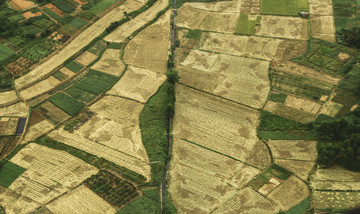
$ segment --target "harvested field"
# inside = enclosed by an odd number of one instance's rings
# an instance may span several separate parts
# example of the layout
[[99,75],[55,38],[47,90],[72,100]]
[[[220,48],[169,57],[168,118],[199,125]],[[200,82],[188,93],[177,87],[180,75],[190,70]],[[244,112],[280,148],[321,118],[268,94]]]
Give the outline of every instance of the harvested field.
[[12,190],[0,186],[0,203],[3,208],[4,208],[6,213],[9,214],[29,213],[37,208],[41,206],[41,204],[33,200],[32,199],[21,195]]
[[339,113],[343,106],[343,104],[341,104],[334,102],[330,100],[327,100],[322,107],[321,112],[320,110],[319,114],[323,114],[328,115],[332,117],[334,117]]
[[290,95],[288,95],[285,101],[285,105],[295,109],[300,110],[313,114],[317,114],[321,106],[320,104],[311,100],[297,97]]
[[42,120],[42,121],[34,125],[30,126],[29,127],[26,132],[25,136],[22,141],[22,143],[30,142],[47,133],[56,127],[55,126],[55,125],[48,120]]
[[60,84],[62,82],[52,76],[50,76],[50,77],[28,88],[24,90],[20,91],[19,95],[24,99],[27,100],[31,99],[40,95],[54,88]]
[[27,105],[23,102],[18,102],[18,103],[5,107],[0,108],[0,116],[12,116],[23,117],[27,117],[28,113],[29,113],[29,109]]
[[308,40],[309,36],[308,27],[308,20],[298,17],[276,16],[272,16],[262,15],[261,17],[260,26],[255,33],[255,35],[270,37],[274,37],[291,39]]
[[8,105],[17,101],[18,99],[17,95],[15,90],[12,90],[10,91],[1,92],[0,95],[0,106]]
[[254,213],[271,214],[279,212],[279,207],[263,196],[250,188],[247,187],[237,192],[237,194],[229,200],[222,204],[213,212],[214,214],[237,213]]
[[49,3],[44,6],[48,8],[58,15],[62,17],[66,14],[65,13],[53,4],[51,3]]
[[23,13],[22,12],[22,16],[24,16],[26,20],[27,19],[34,17],[40,16],[43,14],[39,11],[35,13],[30,12],[32,11],[28,11]]
[[307,41],[286,40],[280,39],[259,37],[253,36],[242,36],[226,34],[210,33],[202,33],[200,44],[200,49],[212,52],[226,53],[238,56],[242,56],[267,60],[271,60],[290,59],[301,55],[305,53],[307,46]]
[[58,198],[45,206],[53,213],[55,214],[70,213],[74,214],[91,213],[106,214],[115,213],[116,211],[112,206],[103,199],[97,195],[87,187],[84,184],[72,190],[68,193]]
[[309,11],[311,15],[324,16],[332,16],[333,14],[333,8],[331,4],[327,5],[323,4],[309,4]]
[[196,50],[192,50],[183,62],[176,66],[180,73],[180,82],[190,86],[234,101],[240,103],[256,108],[260,108],[265,104],[270,88],[270,84],[268,76],[269,62],[260,60],[233,56],[222,54],[217,54]]
[[311,32],[313,37],[316,38],[331,42],[336,42],[335,31],[334,17],[332,16],[311,16],[310,19],[310,21],[312,32]]
[[256,129],[258,122],[259,112],[220,98],[180,85],[176,85],[176,101],[175,105],[176,113],[174,119],[174,128],[173,132],[174,136],[185,139],[205,147],[244,161],[246,160],[253,148],[257,143]]
[[121,50],[113,49],[106,49],[99,61],[96,62],[91,68],[96,70],[104,72],[115,76],[119,76],[123,73],[125,66],[121,60],[120,59],[120,54]]
[[46,101],[36,108],[42,115],[43,116],[48,119],[53,123],[55,124],[55,125],[60,123],[69,118],[71,117],[63,111],[63,110],[56,106],[52,103],[48,101]]
[[19,118],[3,117],[1,118],[0,119],[0,135],[14,135],[17,129],[18,124],[19,120]]
[[241,13],[256,14],[260,14],[260,10],[261,0],[241,0],[241,7],[240,9]]
[[30,8],[35,6],[34,2],[23,0],[13,0],[9,1],[9,5],[14,9],[17,10],[22,10]]
[[259,140],[257,144],[253,147],[253,149],[250,154],[248,158],[246,159],[246,163],[250,164],[251,165],[260,169],[265,169],[270,166],[272,162],[271,157],[270,151],[269,150],[265,143]]
[[281,62],[276,62],[272,63],[272,69],[274,69],[283,72],[295,75],[298,75],[303,77],[320,81],[327,83],[331,85],[337,85],[341,79],[342,78],[332,76],[328,74],[311,68],[294,62],[288,61],[279,61]]
[[272,200],[283,210],[288,210],[302,201],[310,195],[310,191],[306,183],[305,183],[298,178],[294,176],[291,176],[287,179],[270,193],[267,197]]
[[137,68],[135,67],[129,66],[124,74],[121,79],[106,93],[110,95],[121,96],[133,99],[143,103],[146,103],[149,98],[154,94],[155,94],[158,89],[162,83],[166,80],[166,76],[164,74],[160,74],[146,69]]
[[50,73],[54,69],[59,66],[63,63],[69,58],[78,52],[87,45],[94,39],[102,33],[108,27],[110,23],[119,20],[124,16],[124,12],[129,12],[136,9],[141,7],[143,4],[133,0],[125,1],[125,3],[114,9],[101,18],[96,22],[86,29],[81,33],[65,47],[55,55],[48,60],[43,63],[35,68],[25,75],[15,80],[15,85],[20,89],[25,87],[40,79]]
[[159,73],[166,73],[167,69],[167,64],[168,52],[170,43],[169,39],[170,31],[170,19],[171,11],[169,10],[164,14],[153,24],[142,31],[129,42],[125,49],[124,60],[127,64],[137,67],[141,68],[145,68]]
[[315,209],[315,211],[317,211],[322,214],[321,209],[327,210],[332,209],[342,209],[342,213],[346,210],[355,208],[360,206],[359,201],[360,196],[360,192],[343,192],[331,191],[333,192],[327,191],[314,191],[312,196],[313,200],[313,205]]
[[302,179],[302,180],[307,181],[309,174],[314,168],[315,166],[315,162],[310,161],[294,160],[275,159],[275,163],[292,172],[297,176]]
[[88,51],[83,52],[80,56],[75,59],[75,61],[85,66],[87,66],[95,60],[96,60],[98,56]]
[[[169,4],[167,0],[158,0],[148,9],[134,18],[118,27],[112,32],[104,38],[105,41],[110,42],[120,43],[125,41],[127,37],[128,37],[148,22],[152,20],[156,17],[157,13],[166,8]],[[170,34],[164,32],[164,34],[168,36]]]
[[268,145],[269,146],[273,156],[276,159],[303,160],[310,161],[316,161],[317,157],[316,141],[312,141],[290,140],[269,140]]
[[30,198],[40,203],[46,203],[78,185],[88,177],[98,172],[98,169],[80,160],[65,152],[51,149],[34,143],[30,143],[17,153],[11,160],[14,163],[27,169],[9,188],[22,195]]
[[239,13],[240,9],[242,9],[243,1],[244,0],[234,0],[230,1],[210,2],[195,2],[187,3],[183,4],[182,8],[187,7],[191,7],[195,9],[199,9],[209,11],[223,12],[230,13]]
[[189,5],[185,5],[178,9],[178,13],[176,19],[176,25],[179,27],[202,30],[207,31],[212,31],[224,33],[228,33],[232,34],[235,33],[235,29],[239,14],[233,13],[225,13],[213,12],[194,8]]
[[271,112],[271,113],[285,117],[289,119],[297,121],[305,124],[306,123],[310,122],[315,120],[316,116],[315,114],[309,113],[302,110],[299,110],[295,108],[293,108],[282,103],[267,101],[266,106],[265,104],[264,110]]
[[35,63],[31,60],[23,57],[21,57],[15,61],[11,63],[6,66],[7,70],[9,70],[14,76],[20,75],[25,71],[31,66]]

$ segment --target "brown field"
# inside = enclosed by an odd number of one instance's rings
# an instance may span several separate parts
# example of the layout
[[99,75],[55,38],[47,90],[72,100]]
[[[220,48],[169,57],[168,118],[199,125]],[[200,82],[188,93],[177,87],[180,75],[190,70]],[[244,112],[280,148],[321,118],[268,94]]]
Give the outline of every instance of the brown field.
[[333,14],[333,9],[331,4],[327,5],[321,4],[309,4],[309,10],[310,14],[314,15],[323,16],[332,16]]
[[5,107],[0,108],[0,116],[8,116],[27,117],[27,116],[29,112],[29,107],[23,102],[18,102],[18,103]]
[[271,157],[270,151],[269,150],[265,143],[259,140],[255,145],[250,153],[248,158],[246,159],[246,163],[247,163],[253,166],[261,169],[265,169],[270,166],[272,162]]
[[86,51],[83,53],[75,59],[75,61],[85,66],[87,66],[92,62],[98,58],[98,56],[88,51]]
[[115,76],[119,76],[123,73],[125,66],[121,60],[120,59],[120,54],[121,50],[113,49],[106,49],[99,61],[96,62],[91,68],[96,70],[104,72]]
[[200,43],[200,49],[212,52],[225,53],[234,55],[238,56],[242,56],[267,60],[279,60],[290,59],[294,57],[299,56],[305,53],[307,46],[307,41],[288,40],[272,38],[268,38],[252,36],[243,36],[226,34],[210,33],[202,33],[202,37]]
[[265,104],[270,88],[270,84],[268,74],[269,62],[260,60],[233,56],[222,54],[217,54],[196,50],[192,50],[183,62],[176,66],[180,73],[180,82],[185,84],[234,101],[240,103],[256,108],[260,108]]
[[235,31],[236,26],[239,15],[239,13],[225,13],[213,12],[205,10],[197,9],[190,6],[192,5],[183,5],[178,11],[176,19],[176,25],[180,27],[203,30],[206,31],[212,31],[224,33],[228,33],[232,34],[236,32]]
[[32,11],[28,11],[23,13],[22,12],[22,16],[24,16],[26,20],[27,19],[34,17],[40,16],[43,14],[39,11],[35,13],[30,12]]
[[34,109],[32,109],[32,110],[29,123],[28,126],[30,127],[44,120],[45,119],[39,112]]
[[275,159],[275,163],[292,172],[301,179],[305,181],[307,181],[309,174],[313,169],[315,165],[315,162],[313,161],[294,160]]
[[14,163],[27,169],[24,173],[11,184],[9,188],[10,189],[39,203],[46,203],[75,187],[92,175],[97,173],[98,169],[65,152],[51,149],[34,143],[30,143],[16,154],[11,160]]
[[311,16],[310,18],[310,22],[312,31],[312,35],[315,39],[316,38],[331,42],[335,42],[336,40],[335,36],[335,32],[334,17],[332,16]]
[[46,209],[47,208],[54,214],[62,214],[66,213],[77,214],[89,213],[98,214],[111,214],[117,212],[113,207],[91,190],[84,185],[82,185],[72,190],[68,193],[60,197],[46,205]]
[[241,10],[240,8],[241,13],[258,14],[260,14],[260,10],[261,0],[241,0]]
[[20,118],[2,117],[0,119],[0,135],[14,135],[16,131],[19,119]]
[[58,141],[59,141],[110,161],[116,164],[127,168],[145,176],[146,178],[150,179],[150,171],[149,160],[145,149],[142,143],[141,134],[139,124],[139,116],[144,106],[143,104],[123,98],[110,96],[106,96],[91,106],[90,111],[98,113],[73,133],[70,133],[62,129],[55,130],[48,135]]
[[201,212],[208,213],[220,204],[224,202],[236,193],[236,188],[240,188],[244,186],[261,171],[220,154],[210,151],[175,137],[173,147],[173,155],[171,163],[171,169],[169,173],[171,179],[169,190],[172,198],[176,205],[177,209],[181,212],[197,213]]
[[1,186],[0,187],[0,202],[1,206],[5,209],[6,214],[14,214],[25,213],[29,213],[37,208],[41,206],[41,204],[35,201],[30,198],[23,196],[19,194],[14,191]]
[[321,106],[322,105],[312,100],[307,99],[293,96],[291,95],[287,95],[287,97],[285,101],[285,105],[295,109],[300,110],[313,114],[317,114]]
[[336,103],[331,101],[332,100],[327,100],[329,101],[326,101],[322,107],[321,112],[320,110],[319,114],[323,114],[328,115],[334,117],[339,113],[343,106],[343,104]]
[[129,66],[124,74],[121,79],[106,93],[110,95],[121,96],[133,99],[143,103],[146,103],[149,98],[154,94],[155,94],[161,84],[166,80],[166,75],[158,73],[145,69],[138,68]]
[[281,209],[285,211],[288,210],[294,206],[302,201],[310,195],[310,191],[306,183],[303,182],[303,181],[296,177],[292,175],[281,184],[272,191],[267,197],[277,203]]
[[52,76],[50,76],[50,77],[28,88],[24,90],[20,91],[19,95],[24,99],[27,100],[31,99],[40,95],[54,88],[60,84],[62,82]]
[[60,51],[56,54],[51,57],[50,59],[39,65],[32,70],[30,72],[15,80],[16,87],[20,89],[25,87],[37,81],[47,75],[54,70],[54,69],[62,64],[69,58],[78,52],[87,45],[94,39],[102,33],[108,27],[110,23],[120,20],[124,15],[125,11],[129,12],[136,9],[140,8],[143,4],[138,2],[134,0],[128,0],[130,1],[125,1],[125,3],[114,9],[101,18],[89,27],[82,32],[73,40]]
[[35,63],[31,60],[23,57],[21,57],[15,61],[11,63],[6,66],[7,70],[9,70],[14,76],[20,75],[25,71],[31,66]]
[[[109,42],[113,42],[120,43],[125,41],[127,37],[132,36],[130,35],[148,22],[155,18],[157,13],[162,10],[166,8],[168,4],[168,1],[164,0],[159,0],[155,2],[153,6],[129,21],[120,26],[108,35],[104,37],[104,40]],[[169,33],[165,34],[169,36]]]
[[237,194],[229,200],[219,206],[213,213],[216,214],[248,213],[252,213],[271,214],[279,212],[279,207],[260,194],[248,187],[247,187],[237,192]]
[[37,109],[42,115],[56,125],[60,123],[69,118],[71,117],[67,114],[61,109],[50,102],[49,101],[45,101],[47,102],[42,103]]
[[257,143],[256,129],[258,122],[259,112],[234,103],[181,85],[176,85],[176,102],[175,106],[176,112],[174,119],[174,127],[173,134],[177,137],[185,139],[196,143],[200,145],[227,155],[231,156],[240,160],[245,161],[249,154]]
[[12,0],[8,2],[10,3],[9,4],[13,9],[18,10],[23,10],[29,8],[34,7],[35,4],[33,2],[24,0]]
[[62,17],[65,15],[65,12],[64,12],[57,7],[51,3],[49,3],[44,6],[50,9],[55,13]]
[[[286,73],[305,77],[311,79],[318,80],[331,85],[337,85],[341,78],[332,76],[328,74],[321,72],[311,68],[294,62],[288,61],[279,61],[277,62],[273,62],[272,65],[272,69]],[[329,89],[329,87],[320,87],[325,89]]]
[[315,141],[290,140],[269,140],[268,144],[272,152],[273,157],[276,159],[282,159],[299,160],[316,161],[317,157],[317,153],[316,146],[317,142]]
[[264,110],[268,111],[274,114],[275,114],[294,120],[303,123],[307,123],[315,120],[316,116],[315,114],[309,113],[302,110],[299,110],[286,105],[282,103],[267,101],[266,106],[265,104]]
[[12,90],[10,91],[1,92],[0,95],[0,106],[8,105],[17,101],[18,99],[18,97],[15,90]]
[[167,69],[167,63],[168,53],[170,42],[169,43],[170,27],[170,19],[171,11],[169,10],[153,24],[142,31],[129,42],[125,49],[124,60],[127,64],[137,67],[148,69],[160,73],[166,73]]
[[270,37],[274,37],[291,39],[308,40],[309,36],[308,27],[308,20],[298,17],[276,16],[261,15],[260,27],[256,30],[255,35]]
[[[331,208],[340,209],[352,209],[356,207],[360,207],[359,199],[360,197],[360,192],[339,192],[333,191],[335,192],[325,191],[314,191],[312,196],[313,200],[313,205],[315,209],[315,211],[318,209],[327,209]],[[320,211],[316,213],[324,213]]]
[[233,0],[231,1],[210,2],[196,2],[186,3],[181,7],[191,7],[197,9],[205,10],[210,11],[224,12],[231,13],[239,13],[243,0]]

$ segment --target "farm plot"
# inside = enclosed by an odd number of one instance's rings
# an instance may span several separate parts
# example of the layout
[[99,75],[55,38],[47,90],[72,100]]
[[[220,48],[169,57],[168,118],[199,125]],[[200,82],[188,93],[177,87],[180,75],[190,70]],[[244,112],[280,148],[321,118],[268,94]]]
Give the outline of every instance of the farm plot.
[[12,135],[10,136],[0,136],[0,158],[4,157],[14,149],[17,145],[20,140],[21,136],[18,136]]
[[11,162],[6,161],[8,160],[3,159],[1,160],[0,179],[0,185],[5,187],[9,187],[26,169]]
[[[241,188],[261,171],[257,169],[225,156],[177,138],[174,139],[173,157],[171,163],[169,191],[178,209],[182,212],[204,212],[208,213],[222,203],[231,197],[237,192],[235,188]],[[230,187],[227,183],[231,183]]]
[[271,37],[285,38],[289,39],[308,40],[309,36],[308,27],[308,20],[298,17],[275,16],[269,16],[263,15],[261,17],[260,26],[255,33],[255,35]]
[[307,41],[287,40],[261,37],[251,36],[242,36],[226,34],[210,33],[205,33],[203,32],[201,37],[200,44],[200,49],[212,52],[226,53],[238,56],[242,56],[267,60],[280,59],[289,59],[301,55],[305,52],[307,45]]
[[350,209],[354,209],[355,207],[359,207],[359,204],[360,192],[349,192],[327,191],[314,191],[312,196],[313,200],[313,205],[316,212],[322,213],[321,211],[325,212],[323,211],[333,210],[342,213]]
[[259,11],[263,14],[278,15],[283,15],[296,16],[301,12],[307,12],[308,10],[308,1],[306,0],[272,0],[274,1],[261,0],[261,11]]
[[334,117],[339,113],[343,106],[343,104],[337,103],[330,100],[329,100],[325,102],[320,111],[319,114],[323,114],[328,115],[332,117]]
[[135,67],[129,66],[124,74],[121,79],[106,93],[110,95],[121,96],[133,99],[138,101],[144,103],[154,94],[155,94],[158,89],[162,83],[166,80],[166,76],[164,74],[160,74],[146,69],[137,68]]
[[23,174],[10,185],[9,189],[10,189],[39,203],[46,203],[78,185],[88,177],[98,172],[98,169],[80,160],[65,152],[51,149],[37,144],[31,143],[26,146],[15,155],[11,160],[14,163],[22,167],[27,169]]
[[75,61],[85,66],[87,66],[91,63],[98,58],[98,56],[88,51],[83,52],[80,56],[75,59]]
[[[164,9],[168,6],[168,1],[164,0],[158,0],[148,9],[133,19],[116,28],[116,29],[104,38],[105,41],[109,42],[120,43],[125,41],[127,37],[128,37],[148,22],[152,20],[156,17],[157,13]],[[169,33],[164,32],[165,35],[169,35]],[[167,19],[170,21],[170,18]]]
[[[274,114],[279,115],[286,118],[300,122],[305,124],[315,120],[316,116],[316,114],[310,113],[305,111],[301,109],[294,108],[283,103],[275,102],[271,101],[267,101],[266,106],[265,104],[264,110],[268,111]],[[319,105],[315,103],[313,103],[313,105]],[[311,102],[313,101],[308,101]]]
[[116,76],[120,76],[123,72],[125,68],[124,64],[120,59],[121,50],[115,49],[106,49],[99,61],[98,61],[90,68],[100,71]]
[[180,27],[202,30],[207,31],[214,31],[224,33],[228,33],[232,34],[235,33],[235,29],[239,14],[233,13],[225,13],[213,12],[194,8],[190,6],[183,6],[178,10],[178,14],[176,18],[176,25]]
[[35,110],[39,112],[44,117],[49,120],[56,125],[62,122],[70,117],[68,114],[63,111],[63,110],[52,103],[48,101],[45,101],[45,102],[38,106]]
[[256,111],[223,99],[180,85],[176,85],[176,97],[177,101],[175,105],[176,113],[174,120],[174,128],[173,132],[174,136],[185,139],[205,147],[244,161],[257,143],[256,128],[258,124],[259,113]]
[[285,101],[285,105],[295,109],[300,110],[313,114],[317,114],[321,106],[320,104],[311,100],[306,99],[297,97],[290,95],[288,95]]
[[16,10],[22,10],[30,8],[35,6],[34,2],[23,0],[11,0],[10,2],[9,0],[9,5]]
[[243,0],[233,0],[233,1],[213,2],[195,2],[187,3],[183,4],[182,8],[187,7],[192,7],[192,8],[204,10],[209,11],[213,11],[231,13],[239,13],[239,12],[242,8],[243,4]]
[[10,90],[12,91],[8,91],[2,92],[0,94],[0,106],[8,105],[13,103],[17,101],[18,99],[17,95],[15,90]]
[[15,76],[19,76],[31,66],[34,64],[34,61],[31,60],[23,57],[21,57],[15,61],[11,63],[6,66],[7,70],[13,74]]
[[23,88],[27,86],[40,79],[48,74],[54,69],[62,64],[69,58],[78,52],[87,45],[94,39],[102,33],[108,27],[110,23],[120,20],[124,16],[124,12],[129,12],[136,9],[141,7],[143,5],[141,3],[134,1],[127,1],[123,4],[108,13],[103,17],[86,29],[81,33],[65,47],[55,55],[48,60],[43,63],[35,68],[25,75],[15,80],[15,85],[19,88]]
[[171,11],[169,10],[164,14],[153,24],[142,31],[129,42],[125,49],[124,60],[127,64],[137,67],[141,68],[145,68],[159,73],[166,73],[167,69],[167,65],[168,51],[170,43],[169,41],[170,29],[170,19]]
[[257,108],[261,108],[265,103],[270,89],[270,85],[268,75],[269,62],[260,60],[233,56],[222,54],[217,54],[196,50],[192,50],[183,62],[177,65],[181,77],[180,81],[185,84],[214,94],[243,104]]
[[311,15],[322,16],[332,16],[333,14],[333,6],[330,4],[311,4],[313,3],[309,4],[309,11]]
[[12,190],[0,186],[0,200],[1,206],[6,210],[4,211],[8,214],[29,213],[37,208],[41,206],[41,204],[35,201],[28,197],[23,196],[19,194]]
[[275,159],[274,162],[278,165],[290,171],[300,178],[301,179],[305,181],[307,181],[309,174],[314,168],[316,162],[314,161],[295,160],[279,159]]
[[68,114],[73,116],[74,115],[82,109],[85,105],[85,104],[79,101],[74,98],[63,93],[57,93],[49,98],[49,101],[61,109]]
[[0,62],[2,62],[13,56],[14,56],[15,52],[16,51],[14,51],[10,48],[3,44],[0,44]]
[[311,16],[310,19],[310,21],[312,32],[311,32],[313,37],[316,38],[324,40],[330,42],[334,42],[336,41],[335,30],[334,17],[332,16]]
[[238,193],[229,200],[222,204],[213,212],[214,214],[235,213],[256,213],[271,214],[276,213],[280,210],[278,206],[273,203],[265,197],[260,194],[252,189],[247,187],[237,192]]
[[316,161],[317,158],[316,141],[309,141],[293,140],[295,141],[287,140],[270,140],[268,143],[269,146],[275,159],[301,160],[308,161]]
[[96,213],[111,214],[117,211],[108,203],[103,199],[97,195],[87,187],[84,185],[82,185],[72,190],[68,193],[58,198],[45,206],[48,209],[54,214],[69,213],[79,214],[82,213]]
[[18,102],[18,103],[5,107],[0,108],[0,116],[8,116],[23,117],[27,117],[28,113],[29,113],[29,109],[27,105],[23,102]]
[[14,135],[17,129],[18,124],[19,120],[19,118],[5,117],[1,117],[0,120],[0,135]]
[[39,137],[46,133],[55,128],[55,125],[48,120],[42,120],[42,121],[36,124],[29,126],[28,130],[26,132],[25,136],[22,141],[22,143],[30,142],[30,141],[34,140]]
[[260,14],[260,12],[261,0],[241,0],[241,6],[240,11],[241,13],[256,14]]
[[61,83],[58,79],[52,76],[50,76],[50,77],[24,90],[20,91],[19,95],[24,99],[27,100],[29,100],[42,94],[53,89]]
[[[57,7],[53,4],[51,3],[49,3],[44,6],[49,9],[54,13],[59,16],[62,17],[65,15],[65,12],[64,12]],[[56,19],[52,16],[51,11],[49,15],[53,18]],[[44,11],[48,13],[46,10]]]

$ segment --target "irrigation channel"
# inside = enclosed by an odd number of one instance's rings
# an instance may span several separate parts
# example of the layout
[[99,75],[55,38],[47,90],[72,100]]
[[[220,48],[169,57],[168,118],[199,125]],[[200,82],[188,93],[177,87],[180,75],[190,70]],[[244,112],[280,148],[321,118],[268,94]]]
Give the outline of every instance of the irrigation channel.
[[[164,174],[162,182],[161,191],[161,198],[162,202],[161,211],[162,214],[165,212],[165,193],[166,187],[167,173],[169,166],[170,159],[169,156],[170,150],[172,146],[172,139],[170,136],[171,117],[169,115],[168,119],[167,136],[167,140],[168,144],[167,147],[167,151],[166,155],[167,157],[165,161]],[[173,0],[173,12],[171,26],[171,59],[173,62],[174,58],[174,51],[175,45],[174,46],[175,27],[176,7],[176,0]]]

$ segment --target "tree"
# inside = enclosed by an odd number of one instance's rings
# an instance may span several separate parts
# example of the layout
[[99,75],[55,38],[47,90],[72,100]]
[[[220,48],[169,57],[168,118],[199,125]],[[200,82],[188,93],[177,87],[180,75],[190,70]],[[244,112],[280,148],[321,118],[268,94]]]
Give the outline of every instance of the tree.
[[167,75],[167,79],[170,84],[174,84],[179,81],[180,78],[178,74],[178,71],[174,69],[169,69],[166,74]]
[[343,28],[339,31],[338,35],[341,41],[342,41],[347,45],[351,47],[358,48],[360,48],[360,27],[353,27],[349,29],[345,29]]

